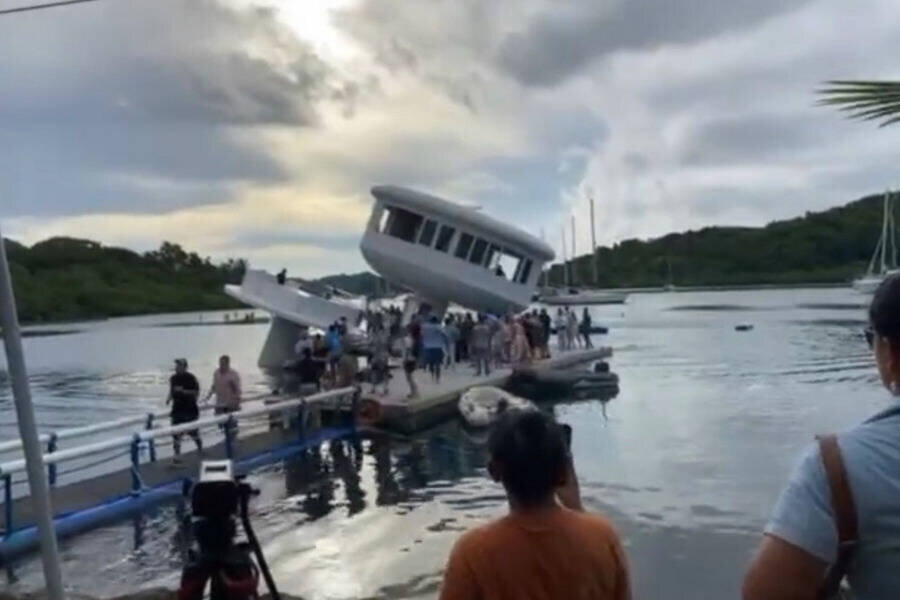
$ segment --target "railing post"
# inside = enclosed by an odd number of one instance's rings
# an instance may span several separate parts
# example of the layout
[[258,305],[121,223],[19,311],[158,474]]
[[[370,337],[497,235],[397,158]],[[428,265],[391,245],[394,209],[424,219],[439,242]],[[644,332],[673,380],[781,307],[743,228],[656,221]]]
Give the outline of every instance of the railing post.
[[[48,481],[50,486],[55,486],[57,479],[57,466],[55,462],[47,464],[48,474]],[[47,444],[47,453],[50,454],[56,451],[58,438],[56,432],[51,432]]]
[[233,414],[230,414],[224,425],[226,458],[234,460],[234,427],[236,422]]
[[[152,437],[148,440],[149,456],[151,462],[156,462],[157,457],[156,456],[155,441]],[[148,430],[152,430],[154,426],[154,415],[152,412],[147,414],[147,417],[145,429]]]
[[13,509],[12,486],[12,474],[8,473],[3,475],[4,485],[4,508],[5,530],[4,538],[8,538],[11,534],[13,530]]
[[141,488],[141,482],[139,474],[140,456],[140,438],[139,434],[135,433],[132,441],[130,450],[131,458],[132,495],[139,495]]

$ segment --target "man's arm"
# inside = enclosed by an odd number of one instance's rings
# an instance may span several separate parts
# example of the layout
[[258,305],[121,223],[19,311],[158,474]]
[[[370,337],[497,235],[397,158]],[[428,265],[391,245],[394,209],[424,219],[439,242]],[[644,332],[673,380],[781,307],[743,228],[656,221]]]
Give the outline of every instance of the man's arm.
[[776,536],[767,533],[744,578],[742,593],[744,600],[815,600],[817,589],[822,580],[827,564],[798,547]]
[[748,600],[761,600],[814,599],[828,563],[834,560],[837,552],[838,539],[827,480],[818,447],[813,445],[808,448],[795,468],[777,503],[765,532],[765,537],[745,576],[743,584],[743,599]]
[[479,588],[474,573],[466,560],[463,548],[464,538],[460,538],[451,552],[444,574],[443,584],[441,589],[440,600],[479,600],[483,598]]
[[575,474],[573,459],[569,456],[565,482],[556,491],[557,499],[561,505],[572,510],[583,511],[583,507],[580,495],[580,488],[576,473]]
[[204,398],[204,402],[208,402],[214,393],[216,381],[216,373],[214,372],[212,380],[212,382],[208,391]]

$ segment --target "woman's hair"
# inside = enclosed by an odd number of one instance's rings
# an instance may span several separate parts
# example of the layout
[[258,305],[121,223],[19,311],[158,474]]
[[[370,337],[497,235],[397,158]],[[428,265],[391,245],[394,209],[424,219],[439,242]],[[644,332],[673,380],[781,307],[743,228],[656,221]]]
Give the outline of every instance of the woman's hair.
[[900,344],[900,274],[895,274],[886,278],[878,287],[872,299],[869,309],[869,317],[871,326],[879,336],[887,339],[896,344]]
[[524,506],[537,505],[547,500],[564,477],[567,464],[568,454],[562,429],[549,415],[537,410],[512,410],[505,413],[493,428],[488,443],[489,454],[498,465],[503,483],[508,493]]

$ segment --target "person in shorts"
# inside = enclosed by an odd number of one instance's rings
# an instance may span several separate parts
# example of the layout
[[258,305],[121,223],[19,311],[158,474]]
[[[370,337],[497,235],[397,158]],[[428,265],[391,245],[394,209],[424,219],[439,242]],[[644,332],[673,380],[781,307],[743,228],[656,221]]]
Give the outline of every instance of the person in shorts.
[[[171,404],[171,422],[173,426],[194,421],[199,418],[198,398],[200,391],[199,383],[195,376],[187,370],[188,366],[187,360],[183,358],[175,359],[175,372],[170,378],[170,389],[165,405]],[[173,462],[180,462],[181,443],[182,433],[175,433],[173,437]],[[202,442],[198,430],[194,429],[187,432],[189,436],[193,439],[198,451],[202,452]]]

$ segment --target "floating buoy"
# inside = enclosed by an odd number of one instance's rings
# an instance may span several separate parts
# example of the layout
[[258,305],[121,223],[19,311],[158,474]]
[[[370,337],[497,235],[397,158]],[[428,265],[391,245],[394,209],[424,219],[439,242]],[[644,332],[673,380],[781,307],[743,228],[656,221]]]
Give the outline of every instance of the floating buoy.
[[736,326],[735,327],[735,331],[744,332],[748,331],[752,331],[755,327],[751,324],[740,324]]

